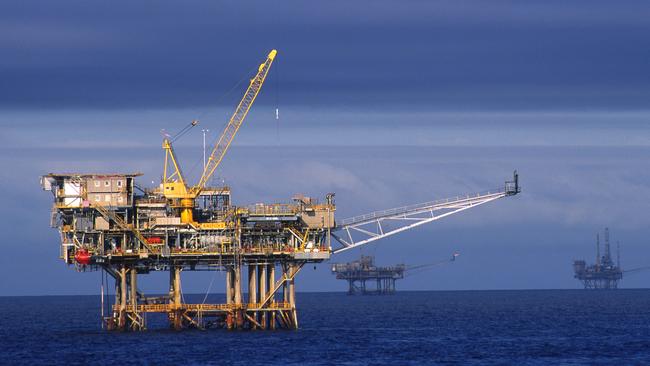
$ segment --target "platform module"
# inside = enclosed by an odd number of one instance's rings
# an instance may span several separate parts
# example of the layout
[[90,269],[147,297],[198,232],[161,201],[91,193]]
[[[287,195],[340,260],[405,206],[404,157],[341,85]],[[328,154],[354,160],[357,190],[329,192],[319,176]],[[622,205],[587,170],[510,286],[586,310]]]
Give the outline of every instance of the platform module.
[[333,263],[331,269],[332,273],[340,280],[346,280],[348,283],[348,294],[353,295],[357,294],[368,295],[376,294],[380,295],[391,294],[395,293],[396,289],[395,282],[402,279],[407,275],[413,274],[417,271],[422,271],[438,265],[453,263],[460,254],[454,253],[450,259],[425,264],[408,266],[404,264],[397,264],[389,266],[377,266],[374,261],[374,256],[366,256],[362,255],[360,259],[351,262],[343,263]]
[[580,280],[586,289],[617,289],[620,282],[623,278],[624,273],[627,276],[637,274],[645,271],[650,270],[650,266],[642,266],[623,270],[621,266],[620,251],[620,244],[617,240],[617,255],[616,262],[614,262],[611,255],[610,235],[609,228],[604,228],[604,250],[601,256],[600,234],[596,234],[596,262],[592,265],[587,265],[585,260],[576,260],[573,262],[574,278]]
[[596,237],[596,260],[594,265],[586,265],[586,260],[575,260],[573,266],[575,275],[573,276],[582,282],[585,289],[614,289],[618,288],[619,281],[623,278],[623,271],[620,266],[620,255],[617,255],[617,262],[612,261],[610,246],[609,229],[605,227],[604,234],[604,252],[601,257],[600,233]]

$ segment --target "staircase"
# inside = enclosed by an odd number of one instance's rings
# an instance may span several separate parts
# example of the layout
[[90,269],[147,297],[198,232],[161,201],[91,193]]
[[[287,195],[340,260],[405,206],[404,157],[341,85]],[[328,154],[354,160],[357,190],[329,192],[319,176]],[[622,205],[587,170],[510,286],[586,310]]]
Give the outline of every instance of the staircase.
[[110,223],[111,219],[121,230],[132,232],[136,239],[150,252],[154,252],[148,244],[146,240],[138,230],[131,225],[126,223],[123,219],[112,211],[101,205],[91,205],[95,209]]

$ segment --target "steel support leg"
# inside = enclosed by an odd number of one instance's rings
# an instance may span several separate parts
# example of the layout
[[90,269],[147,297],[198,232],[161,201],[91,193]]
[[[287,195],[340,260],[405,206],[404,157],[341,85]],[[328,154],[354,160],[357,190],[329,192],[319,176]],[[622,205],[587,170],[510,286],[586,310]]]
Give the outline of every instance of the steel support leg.
[[[248,264],[248,304],[252,307],[256,307],[257,301],[257,264]],[[258,317],[256,312],[249,314],[253,319],[257,321]],[[251,323],[251,328],[255,329],[256,325]]]
[[[267,273],[266,269],[267,265],[266,264],[262,264],[257,266],[257,271],[259,286],[259,297],[262,302],[266,298],[267,294]],[[267,311],[261,311],[258,317],[258,320],[263,330],[267,328]],[[265,307],[269,307],[268,303]]]
[[[268,286],[268,294],[270,295],[269,306],[273,306],[275,302],[275,296],[272,292],[276,281],[275,274],[275,264],[270,262],[267,266],[267,272],[268,278],[267,282]],[[276,312],[274,311],[267,315],[269,317],[268,321],[268,325],[270,329],[274,330],[276,327]]]

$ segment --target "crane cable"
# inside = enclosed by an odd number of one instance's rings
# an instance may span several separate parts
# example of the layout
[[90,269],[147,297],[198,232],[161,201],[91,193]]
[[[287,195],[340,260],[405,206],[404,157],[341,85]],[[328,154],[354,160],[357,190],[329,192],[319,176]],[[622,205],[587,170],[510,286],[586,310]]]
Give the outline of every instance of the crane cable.
[[205,295],[201,303],[201,304],[205,304],[206,301],[213,285],[214,281],[216,277],[217,272],[220,272],[216,270],[215,270]]
[[430,270],[434,267],[441,265],[450,264],[454,262],[458,254],[454,253],[451,259],[436,262],[432,263],[414,266],[410,269],[406,266],[405,273],[405,277],[416,275],[423,272]]
[[[226,97],[232,94],[232,92],[240,86],[244,81],[248,79],[250,74],[255,70],[256,70],[257,66],[253,66],[253,67],[249,69],[239,81],[230,88],[227,92],[223,93],[220,97],[216,99],[215,104],[217,104],[222,101]],[[203,156],[201,156],[194,164],[188,172],[188,175],[192,175],[196,170],[196,169],[203,160]],[[217,141],[218,137],[215,138],[208,147],[211,149]],[[221,130],[224,130],[228,123],[228,121],[222,125]],[[205,116],[205,111],[199,115],[199,119]]]
[[192,129],[192,127],[196,126],[198,124],[198,120],[194,120],[184,127],[169,140],[172,142],[174,142],[183,136]]

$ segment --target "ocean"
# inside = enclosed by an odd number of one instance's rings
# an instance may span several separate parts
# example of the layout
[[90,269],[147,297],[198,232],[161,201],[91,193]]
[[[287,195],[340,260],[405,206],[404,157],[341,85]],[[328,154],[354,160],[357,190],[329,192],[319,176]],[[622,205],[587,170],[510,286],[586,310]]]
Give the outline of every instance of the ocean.
[[[108,333],[99,328],[99,296],[0,297],[0,364],[99,365],[463,365],[650,365],[650,289],[605,291],[561,290],[400,292],[389,296],[349,296],[343,293],[301,293],[297,294],[300,330],[259,331],[191,330],[177,332],[167,329],[164,317],[149,315],[148,320],[149,330],[137,333]],[[185,300],[200,302],[203,296],[190,294]]]

